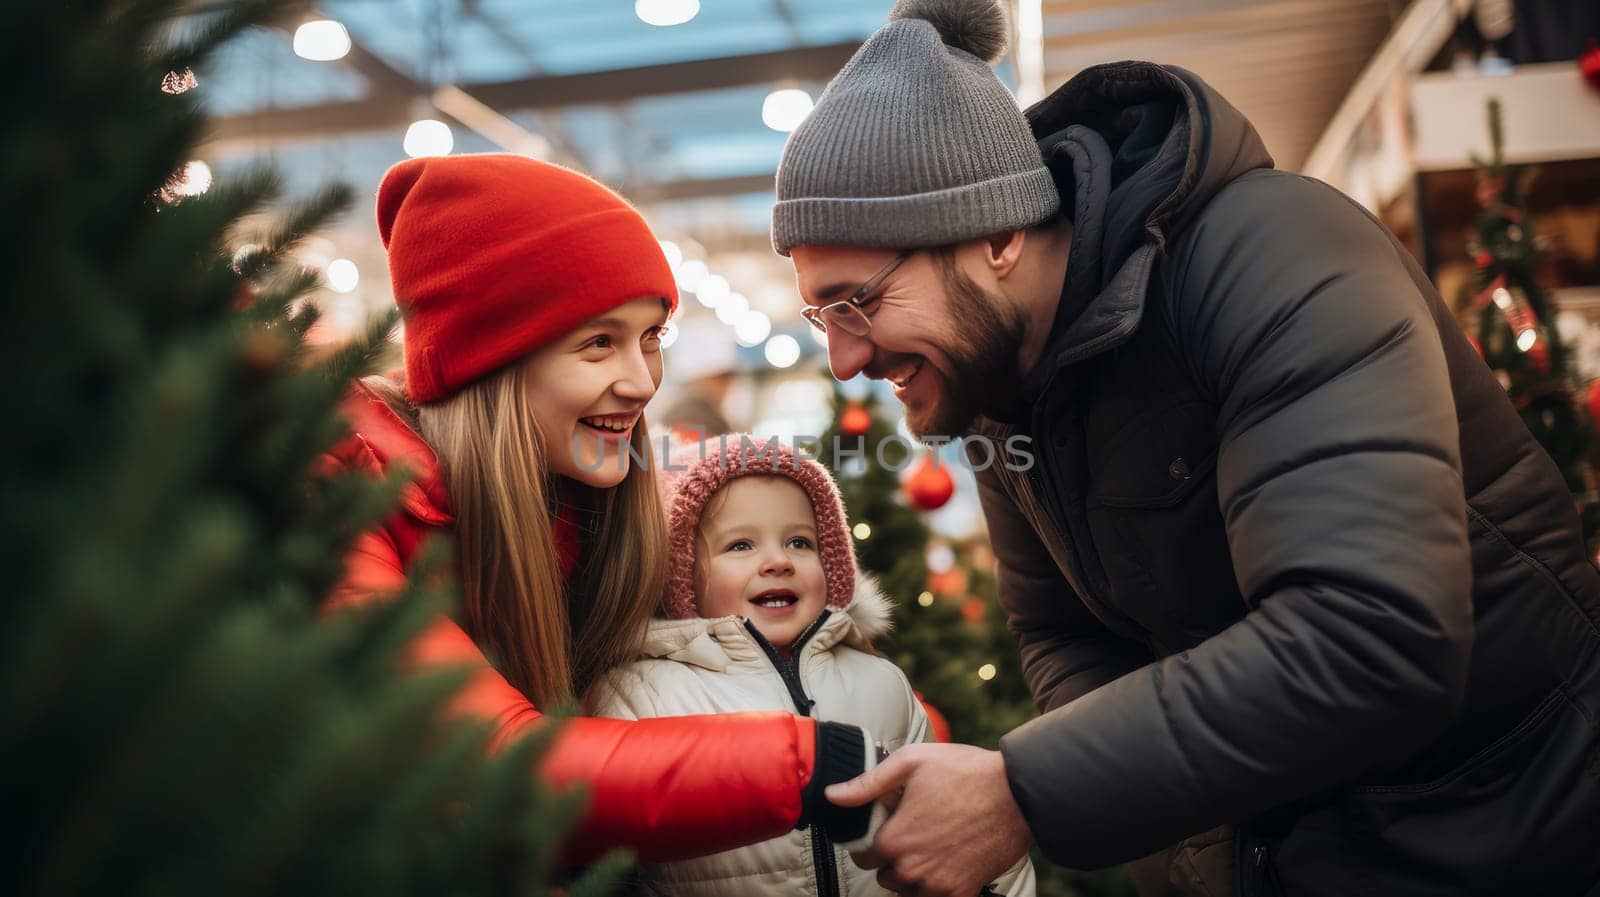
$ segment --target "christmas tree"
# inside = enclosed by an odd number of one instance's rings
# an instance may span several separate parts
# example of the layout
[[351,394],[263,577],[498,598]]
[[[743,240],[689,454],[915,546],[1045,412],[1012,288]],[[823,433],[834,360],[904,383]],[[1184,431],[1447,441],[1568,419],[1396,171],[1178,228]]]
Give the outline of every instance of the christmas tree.
[[[924,699],[948,721],[953,741],[994,748],[1005,733],[1035,716],[1035,708],[1021,672],[1019,652],[998,604],[993,555],[983,539],[959,543],[935,539],[914,500],[919,498],[914,479],[935,464],[948,464],[949,449],[932,456],[897,435],[896,429],[883,419],[872,396],[853,401],[835,384],[833,423],[820,439],[820,461],[833,466],[854,531],[858,561],[896,605],[894,633],[878,647],[901,668]],[[1040,897],[1132,897],[1134,888],[1123,871],[1082,872],[1055,867],[1035,852]],[[949,493],[934,489],[934,500]]]
[[[1593,423],[1583,419],[1575,400],[1577,381],[1570,355],[1555,324],[1556,309],[1549,294],[1535,276],[1541,255],[1540,246],[1525,205],[1537,169],[1505,164],[1503,124],[1499,100],[1488,101],[1491,154],[1487,159],[1477,157],[1476,198],[1480,206],[1471,245],[1477,267],[1476,326],[1468,332],[1487,363],[1496,371],[1526,425],[1556,463],[1574,494],[1588,491],[1585,464]],[[1584,514],[1585,531],[1594,537],[1596,507],[1591,504]]]
[[[0,799],[14,823],[0,854],[0,891],[9,894],[540,894],[556,868],[555,846],[576,798],[545,794],[530,776],[536,744],[525,743],[487,760],[482,726],[444,722],[440,708],[460,679],[455,675],[397,676],[399,652],[444,598],[418,594],[359,613],[319,613],[353,536],[391,508],[398,484],[311,475],[318,459],[344,434],[335,407],[352,378],[369,370],[388,321],[351,349],[311,358],[300,341],[315,315],[289,312],[316,281],[289,261],[295,244],[345,205],[346,192],[333,188],[282,213],[235,259],[229,251],[246,217],[273,204],[276,179],[263,172],[210,188],[189,159],[205,124],[194,95],[205,90],[206,62],[225,40],[284,11],[278,0],[204,7],[178,2],[21,0],[9,5],[0,66],[9,72],[0,192],[8,212],[0,259],[7,276],[2,352],[8,437],[0,448],[0,545],[12,597],[0,641]],[[603,869],[577,882],[572,892],[598,893],[606,883]]]

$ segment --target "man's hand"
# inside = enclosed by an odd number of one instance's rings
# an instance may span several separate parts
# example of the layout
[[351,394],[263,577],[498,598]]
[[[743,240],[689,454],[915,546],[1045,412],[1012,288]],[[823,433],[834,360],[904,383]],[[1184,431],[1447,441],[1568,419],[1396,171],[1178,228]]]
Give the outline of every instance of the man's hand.
[[878,869],[877,879],[884,888],[906,897],[973,897],[1018,861],[1034,840],[1008,786],[1002,754],[966,745],[946,744],[916,744],[901,748],[865,775],[828,787],[826,797],[839,806],[858,806],[886,796],[890,804],[897,789],[904,789],[897,806],[870,847],[853,855],[861,868]]

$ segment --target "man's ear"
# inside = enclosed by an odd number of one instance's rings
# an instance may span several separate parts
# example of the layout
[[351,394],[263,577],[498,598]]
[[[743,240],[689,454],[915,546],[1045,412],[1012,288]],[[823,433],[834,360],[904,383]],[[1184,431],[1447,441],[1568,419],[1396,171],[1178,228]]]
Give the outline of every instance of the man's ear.
[[984,239],[984,261],[991,269],[997,278],[1004,279],[1015,267],[1021,258],[1022,250],[1027,234],[1026,228],[991,235]]

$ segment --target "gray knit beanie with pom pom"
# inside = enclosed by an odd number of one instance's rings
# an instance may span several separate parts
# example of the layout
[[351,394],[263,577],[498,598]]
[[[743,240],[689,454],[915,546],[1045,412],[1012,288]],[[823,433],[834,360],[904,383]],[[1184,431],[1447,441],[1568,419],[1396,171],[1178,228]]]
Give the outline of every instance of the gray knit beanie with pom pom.
[[1017,102],[990,69],[1007,49],[1009,28],[1003,0],[898,0],[887,24],[870,37],[831,82],[808,117],[788,140],[777,173],[777,201],[773,215],[773,244],[781,255],[800,245],[847,245],[898,249],[946,245],[1037,224],[1056,214],[1061,202]]

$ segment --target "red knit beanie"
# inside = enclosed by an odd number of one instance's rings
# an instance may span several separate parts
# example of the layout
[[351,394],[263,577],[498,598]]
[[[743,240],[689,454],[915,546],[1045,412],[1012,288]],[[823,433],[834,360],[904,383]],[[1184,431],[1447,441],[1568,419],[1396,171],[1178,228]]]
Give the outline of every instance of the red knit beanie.
[[840,611],[851,605],[856,579],[855,557],[842,498],[828,470],[814,460],[801,458],[780,440],[764,441],[747,433],[708,437],[703,441],[679,441],[668,444],[665,458],[657,458],[657,482],[668,524],[668,573],[663,609],[669,619],[689,619],[697,616],[694,577],[696,537],[704,511],[714,494],[732,480],[745,476],[778,476],[793,480],[804,489],[812,505],[826,590],[825,606]]
[[662,296],[675,311],[678,297],[671,269],[646,222],[626,201],[599,183],[568,168],[516,155],[484,154],[411,159],[391,167],[379,187],[377,207],[378,228],[388,254],[393,290],[405,324],[404,346],[408,394],[419,404],[439,400],[566,334],[587,319],[643,296]]

